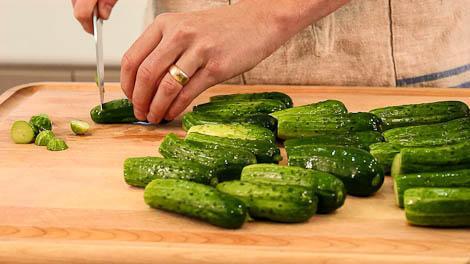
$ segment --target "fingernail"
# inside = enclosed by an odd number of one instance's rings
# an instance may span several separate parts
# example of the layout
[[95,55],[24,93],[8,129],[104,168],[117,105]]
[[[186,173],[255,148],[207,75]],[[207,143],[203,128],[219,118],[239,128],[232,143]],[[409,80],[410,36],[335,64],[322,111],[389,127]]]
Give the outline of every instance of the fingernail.
[[147,121],[151,123],[155,123],[154,124],[158,123],[158,121],[155,116],[151,113],[150,112],[147,116]]
[[145,114],[138,110],[135,110],[134,113],[135,117],[139,120],[141,121],[145,121]]

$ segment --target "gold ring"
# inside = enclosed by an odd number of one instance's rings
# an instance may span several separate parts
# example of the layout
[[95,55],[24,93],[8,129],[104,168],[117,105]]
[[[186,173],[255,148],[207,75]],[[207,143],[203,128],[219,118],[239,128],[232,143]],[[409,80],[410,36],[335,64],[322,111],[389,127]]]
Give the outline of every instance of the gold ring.
[[169,69],[169,72],[170,74],[173,78],[175,80],[180,84],[183,86],[186,85],[190,78],[189,77],[184,71],[177,66],[176,65],[172,65]]

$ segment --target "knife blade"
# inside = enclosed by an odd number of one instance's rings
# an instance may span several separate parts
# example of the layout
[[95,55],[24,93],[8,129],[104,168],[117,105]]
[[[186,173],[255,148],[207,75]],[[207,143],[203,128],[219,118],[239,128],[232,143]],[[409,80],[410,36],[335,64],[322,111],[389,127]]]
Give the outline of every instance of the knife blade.
[[95,6],[93,14],[93,20],[94,36],[96,51],[96,73],[95,80],[99,90],[100,101],[101,109],[102,109],[104,101],[104,69],[103,52],[102,33],[102,29],[103,21],[99,18],[97,6],[96,8]]

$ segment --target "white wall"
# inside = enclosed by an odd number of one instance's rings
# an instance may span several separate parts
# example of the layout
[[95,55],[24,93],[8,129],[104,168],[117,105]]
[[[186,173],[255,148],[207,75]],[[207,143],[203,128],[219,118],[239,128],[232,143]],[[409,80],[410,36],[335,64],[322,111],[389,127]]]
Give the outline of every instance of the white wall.
[[[95,65],[95,58],[94,42],[91,35],[85,33],[73,16],[71,0],[0,0],[0,64],[25,64],[29,65],[40,64],[81,65]],[[114,9],[110,19],[104,22],[104,48],[105,66],[117,66],[120,62],[121,56],[138,36],[143,28],[143,17],[146,0],[119,0]]]

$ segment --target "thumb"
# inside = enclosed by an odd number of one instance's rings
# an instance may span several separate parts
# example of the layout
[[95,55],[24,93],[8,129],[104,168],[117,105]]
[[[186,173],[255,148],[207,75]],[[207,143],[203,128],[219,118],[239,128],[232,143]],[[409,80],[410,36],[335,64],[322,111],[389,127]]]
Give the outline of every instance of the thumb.
[[116,3],[118,1],[116,0],[99,0],[98,3],[98,9],[99,17],[105,20],[107,20],[110,16],[112,9]]

